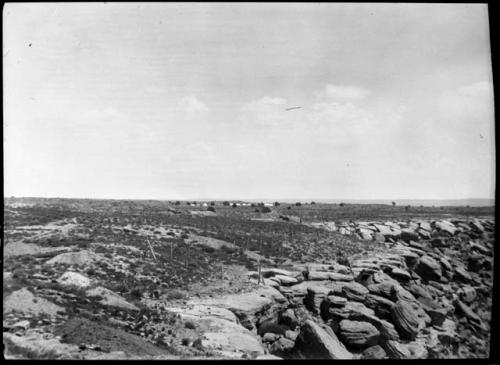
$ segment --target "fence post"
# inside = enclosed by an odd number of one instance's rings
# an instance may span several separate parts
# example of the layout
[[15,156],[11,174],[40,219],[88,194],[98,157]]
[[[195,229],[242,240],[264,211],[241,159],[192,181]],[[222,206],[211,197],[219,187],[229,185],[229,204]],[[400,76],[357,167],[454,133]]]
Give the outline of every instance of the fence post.
[[157,263],[157,259],[156,257],[153,249],[148,238],[146,238],[150,249],[152,253],[154,259]]

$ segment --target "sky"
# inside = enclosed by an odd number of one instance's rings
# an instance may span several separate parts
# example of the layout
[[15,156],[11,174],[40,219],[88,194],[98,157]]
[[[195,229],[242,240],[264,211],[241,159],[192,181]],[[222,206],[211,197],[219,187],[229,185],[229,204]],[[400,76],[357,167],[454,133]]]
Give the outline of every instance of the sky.
[[493,198],[495,190],[495,153],[493,91],[487,5],[475,4],[191,3],[8,3],[3,8],[4,136],[4,196],[140,199],[434,199]]

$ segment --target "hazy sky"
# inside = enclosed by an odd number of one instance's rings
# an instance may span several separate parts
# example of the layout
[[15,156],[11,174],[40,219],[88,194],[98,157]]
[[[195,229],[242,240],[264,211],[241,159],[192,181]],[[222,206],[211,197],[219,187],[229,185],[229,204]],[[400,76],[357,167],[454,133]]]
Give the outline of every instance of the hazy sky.
[[4,196],[189,199],[210,198],[254,198],[437,199],[494,197],[494,113],[487,5],[445,4],[254,4],[92,3],[30,4],[5,4],[3,15],[4,119]]

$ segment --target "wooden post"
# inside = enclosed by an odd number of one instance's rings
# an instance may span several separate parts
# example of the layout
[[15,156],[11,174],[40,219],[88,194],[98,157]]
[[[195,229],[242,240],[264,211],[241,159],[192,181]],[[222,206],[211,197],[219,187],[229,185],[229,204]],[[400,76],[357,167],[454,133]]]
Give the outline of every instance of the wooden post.
[[173,260],[173,241],[171,241],[170,244],[170,262],[172,266]]
[[258,285],[262,284],[261,283],[261,262],[259,257],[258,266]]
[[156,257],[153,249],[148,238],[146,238],[150,249],[152,253],[154,260],[157,261],[157,258]]

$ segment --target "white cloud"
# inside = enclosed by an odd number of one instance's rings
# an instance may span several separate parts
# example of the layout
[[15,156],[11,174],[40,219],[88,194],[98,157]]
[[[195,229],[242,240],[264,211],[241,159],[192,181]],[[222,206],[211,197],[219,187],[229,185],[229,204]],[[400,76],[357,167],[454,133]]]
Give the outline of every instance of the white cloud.
[[316,94],[320,98],[332,100],[358,100],[363,99],[371,93],[370,91],[364,88],[356,86],[346,85],[336,85],[328,84],[323,90]]
[[260,99],[255,100],[243,105],[242,110],[246,111],[255,112],[259,112],[271,110],[277,108],[275,107],[280,107],[286,104],[286,100],[282,98],[276,97],[270,97],[266,96]]
[[272,124],[279,123],[284,120],[285,105],[287,102],[285,99],[277,97],[271,97],[265,96],[263,98],[249,102],[243,105],[241,109],[246,115],[246,120],[251,123],[256,122],[266,124]]
[[201,101],[197,98],[195,96],[191,95],[192,96],[185,97],[182,99],[181,104],[182,108],[186,111],[190,113],[203,112],[208,111],[208,108],[205,103]]

